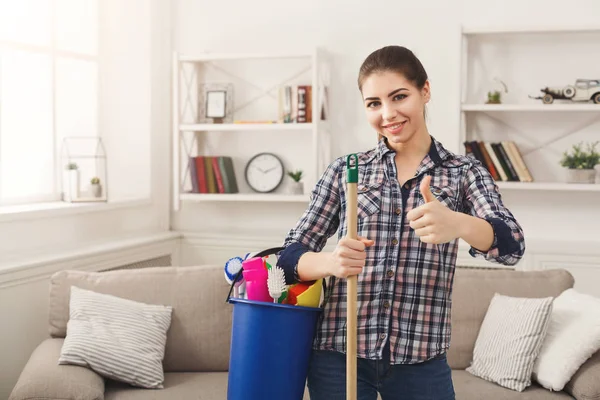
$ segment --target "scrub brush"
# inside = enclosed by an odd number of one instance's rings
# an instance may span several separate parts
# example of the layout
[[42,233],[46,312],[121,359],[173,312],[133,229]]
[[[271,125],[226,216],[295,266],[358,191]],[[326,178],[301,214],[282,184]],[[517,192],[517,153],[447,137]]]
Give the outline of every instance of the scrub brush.
[[268,274],[267,283],[269,294],[274,300],[274,303],[278,303],[280,298],[286,291],[285,277],[283,269],[277,266],[273,266],[268,270]]

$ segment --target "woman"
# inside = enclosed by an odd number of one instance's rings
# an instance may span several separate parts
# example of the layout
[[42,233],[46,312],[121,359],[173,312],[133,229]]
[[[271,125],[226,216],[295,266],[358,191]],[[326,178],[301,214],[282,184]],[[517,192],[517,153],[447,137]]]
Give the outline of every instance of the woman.
[[[451,295],[459,238],[470,244],[470,255],[507,265],[514,265],[523,255],[525,248],[522,229],[511,213],[503,204],[496,185],[486,168],[474,159],[451,153],[429,134],[425,121],[425,107],[430,99],[430,83],[421,63],[410,50],[399,46],[387,46],[370,54],[360,68],[358,83],[369,123],[378,134],[378,146],[370,151],[359,153],[358,216],[358,240],[346,238],[345,206],[346,157],[337,158],[327,169],[313,190],[310,205],[286,239],[279,260],[289,283],[331,277],[317,330],[309,369],[308,382],[311,400],[345,400],[346,277],[358,274],[357,391],[359,400],[375,400],[379,391],[384,400],[455,399],[454,391],[446,354],[450,344]],[[339,227],[339,241],[333,253],[320,252]]]

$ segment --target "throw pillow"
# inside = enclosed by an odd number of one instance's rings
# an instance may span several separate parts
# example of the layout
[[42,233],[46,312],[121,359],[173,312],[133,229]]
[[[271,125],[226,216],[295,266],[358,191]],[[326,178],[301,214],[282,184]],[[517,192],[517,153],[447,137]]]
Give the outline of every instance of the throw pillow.
[[59,364],[71,364],[88,367],[102,376],[145,388],[163,388],[164,374],[162,363],[166,344],[166,335],[171,323],[172,306],[152,305],[86,290],[72,286],[70,297],[70,310],[66,336],[59,359]]
[[580,293],[573,289],[568,289],[554,300],[548,331],[533,369],[533,379],[549,390],[561,391],[567,383],[587,359],[600,349],[600,299],[592,296]]
[[465,370],[474,375],[513,390],[522,391],[531,385],[531,377],[533,366],[537,357],[547,329],[552,307],[552,297],[542,298],[521,298],[505,296],[496,293],[492,299],[481,326],[475,345],[472,364]]

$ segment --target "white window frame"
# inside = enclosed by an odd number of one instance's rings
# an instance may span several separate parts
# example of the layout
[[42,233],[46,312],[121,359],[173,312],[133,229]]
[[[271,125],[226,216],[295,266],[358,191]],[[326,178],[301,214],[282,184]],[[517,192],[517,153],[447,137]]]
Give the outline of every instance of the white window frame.
[[[51,74],[52,78],[51,82],[52,102],[52,125],[53,147],[52,153],[54,169],[53,174],[53,181],[54,191],[53,195],[35,196],[14,199],[9,202],[0,200],[0,208],[14,206],[19,206],[31,204],[61,202],[62,193],[60,155],[57,142],[56,119],[56,86],[57,88],[56,62],[59,57],[95,62],[97,66],[98,75],[100,75],[99,53],[100,47],[100,30],[101,0],[96,0],[97,20],[97,31],[96,55],[92,55],[70,51],[59,50],[56,46],[56,20],[54,12],[56,3],[52,0],[51,9],[51,37],[48,46],[36,45],[15,41],[0,40],[0,50],[6,49],[24,51],[36,54],[44,54],[49,56],[51,60]],[[99,101],[100,99],[100,88],[98,84],[96,94]],[[0,65],[0,85],[2,85],[2,70]],[[1,153],[0,155],[0,172],[2,168]],[[0,179],[0,193],[2,193],[2,183]],[[100,76],[98,76],[97,82],[100,83]],[[98,136],[101,137],[101,132],[98,131]],[[98,108],[100,108],[100,104],[98,100]],[[0,135],[0,147],[2,145]],[[0,108],[0,119],[2,118]],[[99,119],[99,109],[97,113]],[[95,123],[99,124],[98,119]],[[2,100],[0,97],[0,104]]]

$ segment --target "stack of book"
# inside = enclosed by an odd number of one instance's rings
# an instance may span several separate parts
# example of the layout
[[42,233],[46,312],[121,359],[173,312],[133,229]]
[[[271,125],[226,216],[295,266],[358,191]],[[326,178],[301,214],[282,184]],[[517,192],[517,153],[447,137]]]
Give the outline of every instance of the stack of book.
[[491,142],[475,141],[464,141],[466,155],[478,160],[485,166],[496,181],[510,181],[533,182],[533,178],[522,157],[521,153],[516,145],[513,141]]
[[192,188],[192,193],[238,193],[238,187],[231,157],[225,156],[198,156],[189,158],[189,165]]

